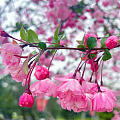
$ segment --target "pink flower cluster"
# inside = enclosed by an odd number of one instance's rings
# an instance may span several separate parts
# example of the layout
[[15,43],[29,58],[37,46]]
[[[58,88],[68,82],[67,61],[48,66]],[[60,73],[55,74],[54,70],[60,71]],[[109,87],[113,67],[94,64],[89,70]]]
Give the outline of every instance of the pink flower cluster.
[[57,86],[52,80],[48,79],[43,79],[45,80],[38,81],[34,83],[30,86],[30,90],[31,90],[33,96],[52,96],[56,97],[56,94]]
[[1,51],[1,53],[3,60],[3,64],[7,66],[13,67],[18,66],[20,62],[20,58],[19,58],[14,55],[21,55],[22,51],[22,49],[17,45],[15,45],[11,43],[5,43],[7,44],[3,44]]
[[24,82],[26,78],[27,75],[24,73],[22,65],[20,63],[21,58],[16,56],[20,56],[22,53],[22,49],[17,45],[15,45],[11,43],[6,43],[5,45],[4,43],[1,49],[1,54],[3,61],[3,63],[6,67],[7,65],[7,70],[11,73],[13,80],[16,80],[18,82]]
[[54,21],[55,25],[57,23],[56,18],[61,20],[65,20],[66,19],[70,16],[72,11],[69,9],[69,7],[75,5],[77,2],[77,0],[69,0],[71,1],[65,0],[50,0],[49,3],[48,9],[51,10],[47,12],[47,16],[48,20],[50,20]]
[[118,112],[116,111],[114,111],[114,115],[115,114],[113,118],[110,120],[120,120],[120,116]]
[[51,96],[56,97],[58,98],[58,102],[64,110],[65,109],[66,109],[70,111],[73,110],[74,112],[89,111],[87,110],[92,111],[103,112],[108,111],[106,112],[111,112],[115,106],[116,98],[116,97],[115,93],[111,90],[105,87],[100,86],[100,91],[97,84],[88,82],[82,79],[82,81],[80,75],[77,74],[75,79],[74,77],[73,79],[73,74],[69,74],[63,78],[57,78],[54,80],[60,80],[59,82],[61,83],[57,84],[51,80],[50,79],[46,79],[39,81],[36,82],[31,85],[30,89],[34,97],[35,96]]

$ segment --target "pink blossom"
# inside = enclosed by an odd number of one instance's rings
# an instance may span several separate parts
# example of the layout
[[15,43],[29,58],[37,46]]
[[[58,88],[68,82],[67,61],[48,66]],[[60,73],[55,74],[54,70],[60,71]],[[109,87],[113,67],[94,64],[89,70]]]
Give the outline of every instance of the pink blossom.
[[17,81],[18,82],[23,82],[21,83],[25,82],[27,75],[28,74],[25,74],[24,70],[23,72],[23,67],[24,66],[20,65],[14,69],[10,69],[10,71],[8,67],[8,69],[10,72],[12,76],[13,80]]
[[101,92],[98,93],[96,93],[93,98],[93,111],[102,112],[107,112],[105,111],[110,112],[112,112],[114,105],[115,104],[113,100],[108,96],[106,96],[108,95]]
[[95,10],[92,14],[93,17],[97,19],[95,20],[103,19],[104,13],[105,12],[103,12],[99,9],[97,7],[93,10]]
[[49,3],[49,7],[52,8],[54,7],[54,2],[51,0]]
[[102,2],[103,6],[106,7],[108,6],[110,2],[108,1],[110,0],[106,0]]
[[66,2],[61,0],[62,1],[57,0],[55,1],[54,2],[54,7],[53,4],[51,8],[51,5],[49,9],[51,10],[48,12],[47,11],[47,16],[48,18],[53,20],[55,24],[57,22],[56,19],[57,18],[61,19],[62,20],[66,20],[64,19],[68,18],[71,13],[71,11],[67,5],[67,3]]
[[20,96],[19,101],[19,106],[24,107],[31,108],[32,107],[34,103],[34,99],[32,95],[27,93],[24,93]]
[[82,85],[84,92],[89,94],[93,94],[93,95],[98,91],[97,84],[90,82],[88,82],[84,80],[82,83]]
[[14,66],[18,66],[20,62],[20,58],[15,56],[16,55],[21,55],[22,51],[22,49],[17,45],[15,45],[11,43],[5,43],[7,44],[3,44],[1,51],[1,53],[3,60],[3,64],[9,66],[13,67]]
[[116,93],[108,88],[107,87],[103,87],[102,85],[101,90],[102,91],[107,93],[105,94],[109,94],[109,96],[112,100],[113,98],[113,102],[114,101],[118,100],[116,98]]
[[51,21],[54,22],[55,26],[57,23],[56,15],[54,13],[54,9],[51,10],[47,12],[46,11],[46,16],[49,22],[50,21],[51,23]]
[[1,37],[0,35],[0,44],[10,43],[9,42],[7,37]]
[[42,66],[36,66],[35,73],[36,74],[34,74],[37,79],[37,80],[41,80],[45,79],[49,77],[49,70],[46,68]]
[[87,100],[81,85],[80,84],[77,80],[73,79],[69,79],[68,81],[62,82],[57,91],[58,95],[57,93],[57,97],[59,98],[59,101],[63,109],[72,110],[75,112],[79,112],[83,110],[87,110],[85,109],[87,106]]
[[87,17],[83,15],[79,17],[83,20],[86,20],[87,18]]
[[38,81],[32,84],[30,87],[31,93],[32,91],[33,96],[44,96],[42,95],[47,96],[51,96],[56,97],[56,93],[57,85],[49,79],[45,79],[41,81]]
[[104,19],[101,18],[97,20],[99,23],[104,23]]
[[60,45],[62,46],[66,45],[66,40],[60,40]]
[[96,0],[96,2],[99,2],[101,0]]
[[47,40],[49,43],[52,43],[52,37],[48,37]]
[[112,36],[108,37],[109,38],[105,41],[105,45],[107,46],[107,48],[111,49],[117,46],[118,42],[118,37],[116,36]]
[[116,98],[115,94],[109,89],[104,87],[101,87],[102,92],[97,92],[99,93],[94,94],[92,104],[92,109],[93,111],[102,112],[107,112],[105,111],[110,112],[111,112],[115,106]]
[[[70,8],[69,10],[68,7],[61,3],[62,4],[57,4],[57,5],[54,12],[56,13],[57,18],[61,18],[59,19],[64,20],[69,17],[69,16],[71,12]],[[61,8],[62,6],[62,10]]]
[[115,31],[112,29],[108,31],[110,32],[108,33],[114,34]]
[[119,114],[115,114],[115,116],[110,120],[120,120],[120,115]]

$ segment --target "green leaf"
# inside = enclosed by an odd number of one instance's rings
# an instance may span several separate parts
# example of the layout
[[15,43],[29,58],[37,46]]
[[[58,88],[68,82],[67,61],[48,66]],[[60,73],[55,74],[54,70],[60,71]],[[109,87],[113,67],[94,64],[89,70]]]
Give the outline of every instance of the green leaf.
[[81,42],[81,44],[83,44],[84,46],[85,40],[85,33],[84,36]]
[[86,50],[85,49],[85,45],[81,44],[82,45],[78,45],[77,48],[83,48],[83,50],[79,50],[85,52]]
[[59,36],[58,34],[59,40],[63,39],[65,32],[63,30],[60,34]]
[[39,42],[38,47],[42,49],[43,50],[47,49],[46,48],[46,43],[42,42]]
[[56,43],[56,41],[54,37],[52,40],[52,43]]
[[105,49],[103,58],[101,59],[104,61],[106,61],[112,58],[111,54],[108,49]]
[[87,47],[90,49],[94,48],[95,46],[96,48],[97,42],[96,38],[92,37],[89,37],[87,40]]
[[87,56],[89,57],[87,58],[92,59],[96,57],[96,54],[91,54]]
[[40,58],[40,54],[36,57],[35,61],[38,62],[39,58]]
[[103,37],[100,42],[101,42],[101,46],[102,48],[106,47],[105,42],[107,39],[108,36],[109,38],[109,35],[106,35],[104,39]]
[[59,32],[61,25],[59,25],[56,30],[54,34],[54,38],[56,41],[59,40],[59,36],[58,38],[59,34]]
[[27,41],[31,43],[39,43],[40,42],[38,38],[38,36],[34,31],[30,29],[30,30],[27,31],[28,35],[28,40]]
[[31,54],[33,55],[37,54],[36,50],[34,50],[34,52],[33,50]]
[[20,37],[25,41],[27,41],[27,38],[28,36],[26,32],[23,27],[21,27],[20,32]]
[[71,8],[73,12],[77,13],[82,14],[84,7],[85,9],[86,3],[85,5],[84,1],[80,1],[82,2],[78,2],[77,5],[70,7],[70,10]]
[[54,48],[51,52],[52,54],[55,53],[56,50]]
[[47,47],[54,47],[56,45],[52,44],[54,45],[50,45]]
[[28,74],[28,58],[24,61],[23,66],[23,71],[26,73],[24,74]]
[[107,38],[102,38],[100,42],[101,42],[101,46],[103,49],[106,45],[105,44],[105,42]]

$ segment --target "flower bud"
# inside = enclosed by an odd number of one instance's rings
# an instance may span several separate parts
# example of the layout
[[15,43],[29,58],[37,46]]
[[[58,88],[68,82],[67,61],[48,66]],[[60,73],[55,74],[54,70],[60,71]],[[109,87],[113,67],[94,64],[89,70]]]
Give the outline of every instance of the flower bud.
[[47,68],[40,66],[36,66],[35,74],[34,74],[37,79],[37,80],[41,80],[45,79],[49,77],[49,70]]
[[26,92],[22,94],[19,99],[19,106],[23,107],[30,108],[32,107],[34,103],[34,99],[32,95],[33,94],[26,93]]

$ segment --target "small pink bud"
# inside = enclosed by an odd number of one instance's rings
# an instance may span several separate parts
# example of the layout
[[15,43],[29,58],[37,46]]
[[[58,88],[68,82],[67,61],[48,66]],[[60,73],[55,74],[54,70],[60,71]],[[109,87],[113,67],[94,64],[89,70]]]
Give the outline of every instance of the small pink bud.
[[96,0],[97,4],[99,1],[100,0]]
[[32,107],[34,103],[34,99],[32,95],[33,94],[26,93],[26,92],[22,94],[19,99],[19,106],[23,107],[30,108]]
[[49,5],[51,9],[52,8],[54,7],[53,1],[50,1]]
[[117,46],[118,42],[118,37],[116,36],[111,36],[105,41],[105,46],[106,44],[107,48],[111,49]]
[[100,23],[104,23],[104,19],[101,18],[101,19],[96,20]]
[[34,74],[37,79],[37,80],[41,80],[45,79],[49,77],[49,70],[47,68],[40,66],[36,66],[35,74]]

